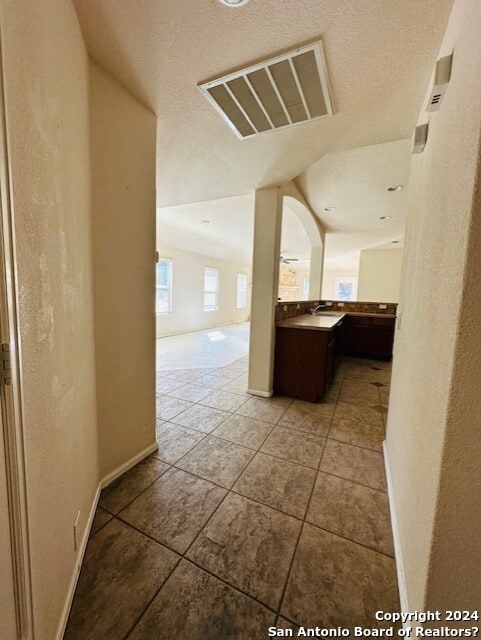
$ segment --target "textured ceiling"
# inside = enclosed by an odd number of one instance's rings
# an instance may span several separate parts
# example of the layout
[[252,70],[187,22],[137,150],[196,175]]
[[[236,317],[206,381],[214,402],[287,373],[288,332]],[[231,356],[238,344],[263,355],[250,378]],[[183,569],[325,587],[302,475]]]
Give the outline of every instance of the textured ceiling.
[[[168,245],[226,260],[234,260],[250,264],[252,257],[253,237],[254,194],[217,200],[208,202],[157,209],[157,246]],[[297,215],[284,203],[282,220],[281,253],[284,257],[295,257],[301,259],[310,259],[310,241],[302,224]],[[208,224],[201,222],[208,220]]]
[[[408,139],[329,154],[314,163],[297,179],[297,183],[314,209],[327,231],[325,256],[327,268],[356,268],[360,249],[387,247],[401,248],[391,242],[403,239],[406,220],[409,171],[412,140]],[[388,187],[402,184],[403,190],[388,192]],[[336,206],[336,212],[326,212],[325,207]],[[390,216],[389,220],[380,220],[381,216]]]
[[[155,111],[158,117],[158,205],[162,207],[209,200],[248,193],[259,187],[281,183],[297,175],[325,154],[406,138],[410,136],[416,121],[453,0],[252,0],[242,8],[228,8],[213,0],[74,0],[89,51],[93,58]],[[323,36],[336,111],[334,116],[242,141],[237,139],[197,89],[197,83],[222,74]],[[316,187],[308,171],[301,180],[312,206],[319,211],[323,203],[317,200]]]

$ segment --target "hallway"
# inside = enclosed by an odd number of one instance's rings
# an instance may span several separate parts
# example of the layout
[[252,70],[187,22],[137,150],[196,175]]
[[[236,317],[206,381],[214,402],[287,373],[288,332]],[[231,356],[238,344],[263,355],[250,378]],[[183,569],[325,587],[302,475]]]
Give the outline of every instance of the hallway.
[[388,399],[390,363],[344,359],[325,402],[315,405],[285,398],[258,399],[245,394],[247,363],[246,355],[224,366],[158,371],[157,436],[160,449],[102,492],[65,638],[69,640],[155,640],[168,639],[247,640],[267,638],[270,625],[281,628],[377,626],[373,615],[378,609],[399,610],[381,443],[384,437],[383,418]]

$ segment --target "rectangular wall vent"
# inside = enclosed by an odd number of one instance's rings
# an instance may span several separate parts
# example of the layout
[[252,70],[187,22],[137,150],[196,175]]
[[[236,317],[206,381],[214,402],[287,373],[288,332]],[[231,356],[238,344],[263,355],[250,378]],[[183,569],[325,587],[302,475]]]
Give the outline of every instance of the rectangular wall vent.
[[322,42],[317,42],[220,78],[199,85],[199,89],[241,140],[264,132],[291,126],[328,115],[333,115],[334,111],[329,85]]

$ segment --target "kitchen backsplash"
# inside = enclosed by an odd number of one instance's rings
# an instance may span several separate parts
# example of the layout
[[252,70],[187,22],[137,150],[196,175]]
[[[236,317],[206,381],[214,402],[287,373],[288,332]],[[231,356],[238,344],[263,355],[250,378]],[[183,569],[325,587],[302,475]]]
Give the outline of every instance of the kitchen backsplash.
[[[372,313],[383,315],[396,315],[397,304],[393,303],[371,302],[353,302],[331,301],[322,300],[320,301],[278,302],[276,309],[276,322],[284,320],[309,313],[309,309],[313,308],[320,304],[326,305],[325,311],[333,310],[345,312]],[[384,309],[379,307],[381,305],[387,307]]]

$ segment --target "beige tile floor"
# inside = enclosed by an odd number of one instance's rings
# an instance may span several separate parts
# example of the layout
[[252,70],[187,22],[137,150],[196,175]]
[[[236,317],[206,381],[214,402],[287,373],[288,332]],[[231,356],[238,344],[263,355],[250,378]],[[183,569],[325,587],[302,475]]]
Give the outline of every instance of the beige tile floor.
[[375,610],[399,610],[391,529],[381,448],[391,365],[382,362],[344,359],[325,402],[315,405],[284,398],[260,399],[246,395],[247,356],[219,367],[160,370],[158,384],[158,450],[102,492],[65,637],[69,640],[255,640],[267,638],[269,625],[295,629],[297,625],[331,627],[375,626]]

